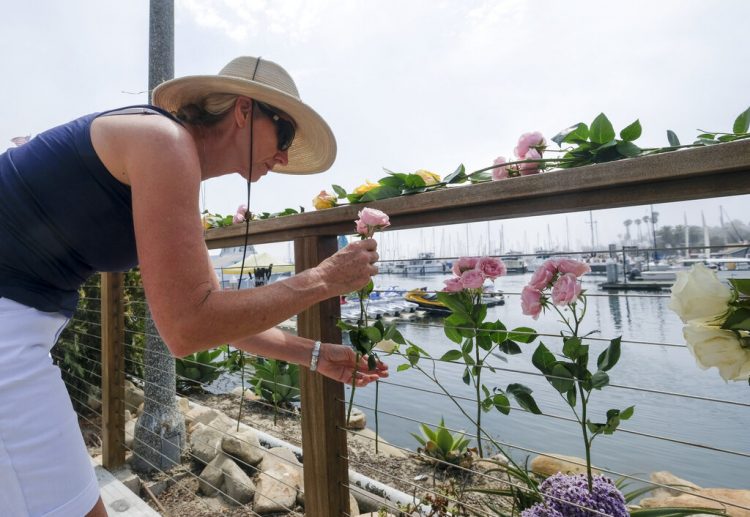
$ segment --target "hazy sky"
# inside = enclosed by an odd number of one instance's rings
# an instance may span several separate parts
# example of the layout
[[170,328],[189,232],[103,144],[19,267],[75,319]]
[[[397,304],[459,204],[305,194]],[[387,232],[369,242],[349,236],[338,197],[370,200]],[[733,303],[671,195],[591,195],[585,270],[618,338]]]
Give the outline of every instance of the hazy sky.
[[[642,146],[666,146],[666,129],[673,129],[685,143],[697,136],[697,129],[730,130],[735,117],[750,105],[750,47],[746,43],[750,4],[744,0],[702,1],[471,1],[217,0],[176,0],[176,75],[215,73],[235,55],[260,55],[284,65],[296,80],[303,99],[326,118],[337,136],[339,154],[330,172],[305,178],[271,174],[253,187],[251,209],[271,211],[302,205],[311,210],[311,198],[334,182],[350,190],[367,179],[378,180],[384,167],[406,173],[422,167],[444,175],[463,162],[470,171],[489,165],[497,155],[510,155],[520,133],[537,129],[549,138],[574,122],[589,122],[600,112],[605,112],[618,130],[639,117],[643,127]],[[0,148],[10,145],[10,137],[33,134],[86,113],[146,101],[148,58],[148,1],[82,0],[21,2],[0,0],[0,42],[4,51]],[[507,247],[547,245],[548,224],[554,241],[564,245],[566,219],[573,248],[591,243],[587,213],[501,223]],[[703,210],[708,224],[718,225],[720,203],[729,216],[747,221],[747,196],[655,207],[663,224],[680,224],[687,211],[689,224],[698,224]],[[207,182],[204,207],[213,212],[232,213],[245,198],[243,181],[237,175]],[[595,212],[598,244],[604,245],[625,231],[621,221],[649,214],[646,207]],[[476,244],[489,233],[499,248],[500,223],[472,225],[469,232]],[[431,242],[432,231],[427,237],[403,242]],[[466,236],[464,228],[455,231],[455,240]]]

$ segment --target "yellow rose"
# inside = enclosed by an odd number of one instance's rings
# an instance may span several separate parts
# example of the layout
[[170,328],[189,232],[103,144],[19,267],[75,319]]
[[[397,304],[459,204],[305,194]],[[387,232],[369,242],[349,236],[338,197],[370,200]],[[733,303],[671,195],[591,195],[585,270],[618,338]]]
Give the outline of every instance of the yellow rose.
[[337,206],[336,200],[337,200],[336,196],[328,193],[323,189],[312,201],[313,205],[316,210],[321,210],[331,208]]
[[210,219],[210,214],[204,214],[202,217],[202,222],[204,229],[205,230],[210,229],[212,226]]
[[414,172],[424,180],[426,186],[435,185],[441,181],[441,177],[433,172],[428,171],[424,169],[421,169]]
[[719,280],[715,272],[701,264],[697,264],[688,272],[679,272],[675,283],[671,289],[672,293],[669,307],[686,323],[692,320],[707,322],[712,322],[726,314],[728,310],[728,304],[731,300],[732,296],[730,288]]
[[365,184],[361,185],[354,190],[353,194],[359,195],[363,195],[369,191],[380,186],[380,184],[378,183],[372,183],[367,180]]
[[705,326],[692,322],[683,328],[683,332],[688,348],[696,360],[699,367],[705,370],[711,367],[717,367],[720,375],[725,381],[732,380],[746,380],[750,374],[750,349],[744,348],[735,333],[715,326]]

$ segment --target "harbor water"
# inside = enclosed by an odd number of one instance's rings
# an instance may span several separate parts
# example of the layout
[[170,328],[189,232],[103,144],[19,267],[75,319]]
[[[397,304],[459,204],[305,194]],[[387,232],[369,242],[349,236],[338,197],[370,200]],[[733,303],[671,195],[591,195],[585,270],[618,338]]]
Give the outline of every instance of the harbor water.
[[[681,320],[668,309],[669,293],[605,292],[597,288],[606,278],[585,276],[583,286],[590,295],[582,334],[595,330],[590,345],[590,369],[595,369],[596,358],[612,338],[623,336],[621,361],[609,372],[611,385],[592,393],[588,407],[590,420],[603,423],[607,409],[623,409],[634,404],[636,413],[613,435],[596,437],[592,449],[592,464],[615,472],[647,479],[650,472],[665,470],[705,487],[750,488],[750,386],[745,382],[724,383],[715,369],[701,370],[684,344]],[[538,452],[584,457],[582,432],[569,406],[530,362],[532,353],[539,341],[523,346],[523,354],[488,359],[498,371],[482,373],[485,386],[505,388],[509,383],[521,383],[531,388],[543,415],[534,415],[515,408],[506,416],[494,409],[482,415],[482,426],[519,461]],[[473,434],[472,424],[429,378],[414,370],[397,372],[398,365],[406,362],[403,358],[383,355],[383,359],[390,367],[391,377],[379,387],[379,433],[388,442],[414,450],[419,445],[410,433],[420,434],[418,421],[436,426],[443,417],[447,427]],[[500,319],[508,328],[525,326],[547,335],[540,338],[553,353],[560,353],[562,324],[554,311],[543,314],[536,321],[521,313],[519,293],[530,277],[529,273],[498,278],[496,288],[506,293],[506,304],[488,309],[488,320]],[[403,335],[437,358],[456,345],[445,336],[440,317],[397,323]],[[445,275],[421,276],[377,275],[376,287],[442,289]],[[445,388],[455,397],[473,398],[475,392],[461,381],[463,369],[460,365],[436,362],[435,373]],[[355,391],[355,403],[367,414],[368,426],[374,429],[375,390],[372,386]],[[457,399],[472,418],[476,413],[470,400]]]

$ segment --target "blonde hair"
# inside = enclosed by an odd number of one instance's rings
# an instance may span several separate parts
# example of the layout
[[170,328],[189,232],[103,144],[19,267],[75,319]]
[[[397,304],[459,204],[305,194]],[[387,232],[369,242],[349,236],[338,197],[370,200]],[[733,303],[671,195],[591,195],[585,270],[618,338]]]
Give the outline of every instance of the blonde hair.
[[239,95],[235,94],[218,93],[211,93],[204,97],[181,107],[174,113],[177,118],[186,123],[206,127],[210,127],[218,123],[234,106]]

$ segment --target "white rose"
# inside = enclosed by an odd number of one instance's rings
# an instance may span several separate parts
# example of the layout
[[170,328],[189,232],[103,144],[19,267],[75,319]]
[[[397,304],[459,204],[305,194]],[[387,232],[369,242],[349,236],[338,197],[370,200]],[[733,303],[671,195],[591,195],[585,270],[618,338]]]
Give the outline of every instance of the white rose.
[[737,335],[731,331],[723,330],[718,327],[698,325],[694,322],[684,327],[683,332],[688,348],[701,368],[705,370],[711,367],[717,367],[721,376],[725,381],[732,380],[747,380],[750,375],[750,349],[742,347]]
[[383,340],[377,343],[374,347],[386,353],[391,353],[398,348],[399,345],[393,340],[387,339],[389,340]]
[[720,281],[715,272],[700,264],[696,264],[687,272],[678,272],[675,284],[671,287],[672,294],[669,307],[686,323],[692,320],[707,322],[714,321],[728,312],[728,304],[732,298],[732,293],[729,287]]

